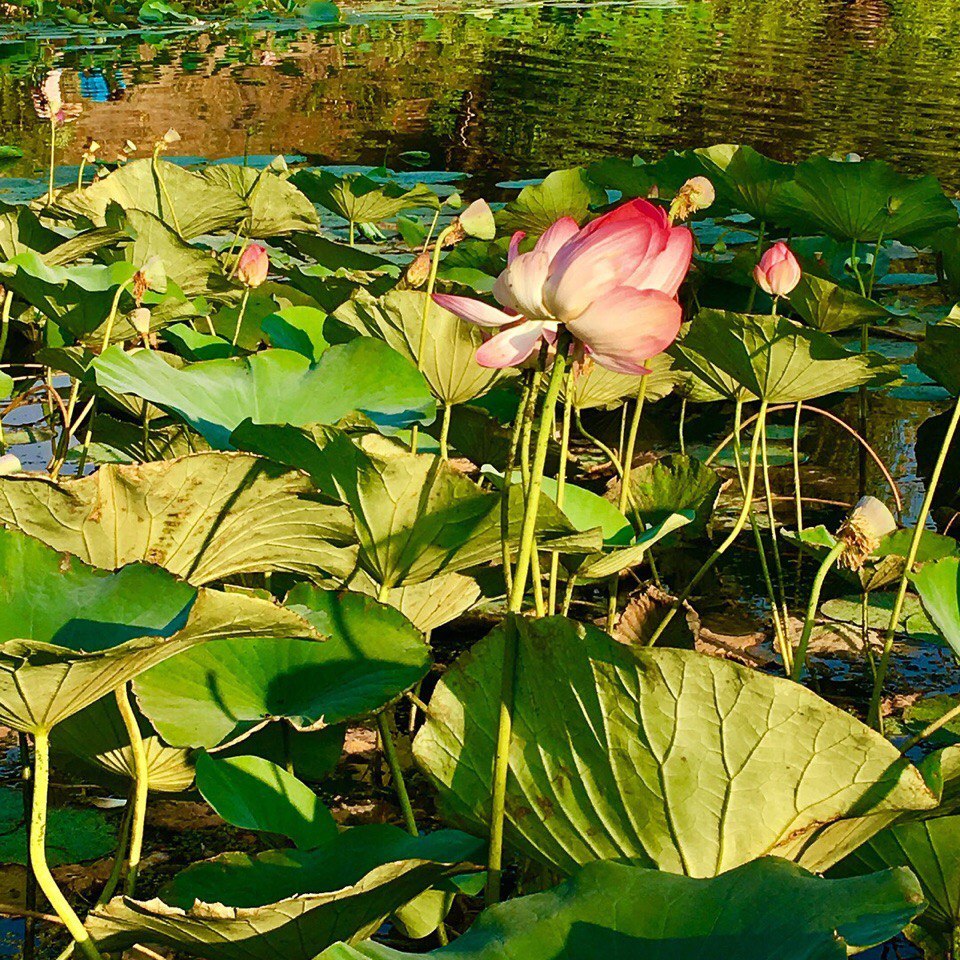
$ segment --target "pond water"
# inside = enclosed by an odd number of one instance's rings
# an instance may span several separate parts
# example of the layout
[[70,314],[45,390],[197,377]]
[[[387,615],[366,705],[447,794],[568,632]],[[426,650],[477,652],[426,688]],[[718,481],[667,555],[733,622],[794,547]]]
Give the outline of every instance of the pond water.
[[616,154],[658,155],[669,149],[729,141],[747,143],[776,158],[793,161],[814,152],[852,152],[889,159],[906,170],[933,173],[953,188],[960,186],[957,158],[960,132],[960,0],[629,0],[622,2],[372,1],[341,6],[339,23],[318,26],[268,21],[136,32],[91,32],[39,23],[0,22],[0,143],[24,148],[26,159],[3,170],[10,176],[32,177],[46,163],[45,126],[35,115],[31,98],[32,83],[50,65],[65,67],[65,89],[85,107],[78,121],[67,128],[64,161],[76,164],[88,135],[102,142],[109,160],[127,137],[148,147],[169,126],[184,138],[171,152],[206,157],[292,152],[327,161],[399,164],[404,151],[426,151],[431,167],[469,171],[485,181],[538,174],[550,169]]

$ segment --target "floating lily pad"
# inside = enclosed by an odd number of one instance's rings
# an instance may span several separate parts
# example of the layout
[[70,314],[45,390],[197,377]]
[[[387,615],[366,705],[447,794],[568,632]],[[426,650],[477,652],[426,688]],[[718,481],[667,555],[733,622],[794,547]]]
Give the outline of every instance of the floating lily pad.
[[924,609],[938,632],[948,643],[956,656],[960,657],[960,557],[948,557],[932,563],[927,564],[911,575],[911,581],[919,594]]
[[906,809],[930,809],[938,801],[919,774],[885,738],[798,684],[692,651],[628,648],[593,627],[556,617],[535,621],[509,620],[472,648],[445,673],[431,699],[428,720],[413,742],[416,758],[439,792],[443,815],[479,830],[487,819],[505,629],[516,629],[518,654],[514,695],[514,725],[506,800],[506,841],[528,856],[568,874],[591,860],[626,858],[638,864],[699,877],[712,876],[771,852],[813,869],[824,869]]

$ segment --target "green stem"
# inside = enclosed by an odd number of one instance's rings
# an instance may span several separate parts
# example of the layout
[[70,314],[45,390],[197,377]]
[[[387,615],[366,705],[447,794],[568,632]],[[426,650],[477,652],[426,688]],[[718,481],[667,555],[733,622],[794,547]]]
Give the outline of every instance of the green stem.
[[45,847],[49,782],[49,735],[47,731],[41,730],[34,733],[34,769],[33,800],[29,839],[29,847],[32,866],[38,885],[80,949],[89,960],[103,960],[85,927],[57,884],[48,867]]
[[133,816],[135,783],[131,789],[120,826],[117,847],[111,873],[97,900],[98,907],[104,905],[111,899],[119,884],[122,877],[126,861],[132,820]]
[[355,247],[355,223],[353,220],[349,220],[349,227],[348,242],[350,247]]
[[758,444],[765,420],[768,403],[762,400],[758,416],[759,422],[752,439],[749,458],[747,479],[743,506],[731,531],[721,544],[714,550],[688,584],[683,593],[674,603],[650,638],[649,645],[653,646],[668,627],[676,613],[689,598],[697,585],[736,540],[747,521],[752,505],[753,493],[755,485]]
[[795,407],[795,411],[792,440],[792,457],[794,488],[795,514],[796,529],[798,534],[803,531],[803,514],[800,469],[799,440],[800,434],[800,425],[803,406],[802,402],[798,402]]
[[765,501],[772,547],[775,574],[776,576],[784,635],[785,649],[790,648],[787,642],[787,631],[789,620],[789,612],[787,604],[785,582],[777,532],[777,524],[772,495],[769,466],[766,424],[761,429],[761,460]]
[[889,666],[895,634],[898,627],[909,582],[927,520],[948,453],[960,422],[960,397],[955,402],[953,413],[936,462],[928,483],[923,502],[917,518],[884,640],[884,645],[871,698],[868,721],[882,732],[883,726],[880,711],[880,702],[885,677]]
[[536,371],[529,370],[524,373],[524,385],[512,431],[505,469],[503,485],[501,492],[500,530],[503,571],[507,597],[512,592],[512,570],[509,531],[509,510],[510,494],[524,419],[527,414],[527,408],[532,391]]
[[137,877],[142,853],[145,821],[149,789],[149,770],[146,752],[138,721],[129,699],[128,685],[124,684],[115,690],[115,697],[130,745],[133,762],[133,806],[125,883],[125,894],[134,897]]
[[232,350],[236,348],[238,341],[244,316],[247,306],[250,294],[250,287],[245,287],[236,323],[234,334],[231,343]]
[[2,311],[0,314],[0,359],[2,359],[8,337],[10,322],[10,318],[14,294],[13,289],[8,289],[5,294]]
[[[566,379],[565,394],[561,432],[560,460],[558,465],[556,506],[562,511],[565,500],[566,477],[569,454],[569,445],[572,415],[572,399],[573,379],[576,371],[571,366]],[[558,551],[551,551],[551,560],[547,607],[548,615],[554,615],[556,611],[560,555]]]
[[[869,400],[867,386],[862,384],[858,391],[858,433],[868,442]],[[858,485],[859,495],[862,499],[866,492],[867,450],[861,444],[858,455],[858,473],[859,481]],[[869,349],[869,327],[865,322],[861,327],[860,354],[865,355]]]
[[[20,772],[22,783],[22,808],[25,823],[29,823],[31,819],[32,803],[32,768],[29,744],[27,734],[21,731],[18,735],[18,745]],[[25,921],[24,937],[22,948],[22,960],[34,960],[36,941],[36,917],[26,916]],[[28,842],[26,862],[27,873],[25,895],[25,906],[28,911],[37,911],[37,884],[32,869]]]
[[585,428],[582,422],[581,414],[578,407],[574,412],[575,421],[579,432],[586,439],[599,449],[611,462],[620,478],[623,476],[623,467],[618,457],[613,450]]
[[448,438],[451,420],[452,406],[449,402],[444,402],[443,414],[439,442],[440,457],[444,460],[449,460],[448,442]]
[[111,308],[105,326],[104,334],[101,346],[101,354],[109,347],[113,329],[119,309],[120,300],[127,284],[126,282],[119,285],[111,303]]
[[685,396],[681,402],[681,406],[679,424],[679,444],[681,457],[686,455],[685,432],[685,426],[688,400]]
[[814,578],[800,640],[795,652],[791,677],[795,681],[799,681],[806,666],[807,658],[807,650],[818,610],[822,588],[828,573],[845,549],[844,541],[838,541],[825,557],[820,566]]
[[82,157],[79,166],[77,182],[77,188],[78,190],[82,189],[83,185],[83,177],[86,161],[84,157]]
[[901,753],[905,754],[924,740],[948,724],[960,715],[960,704],[958,704],[932,722],[919,733],[905,742],[901,747]]
[[[555,407],[565,375],[570,338],[562,329],[557,340],[555,356],[540,417],[532,467],[527,491],[516,566],[508,606],[509,613],[518,614],[522,608],[526,585],[535,546],[536,525],[543,477]],[[516,655],[516,625],[507,621],[503,671],[501,680],[499,718],[493,774],[486,900],[489,905],[499,901],[500,895],[506,791],[512,724],[513,691]]]
[[163,198],[169,210],[171,220],[178,236],[183,238],[183,234],[178,219],[176,211],[168,191],[161,171],[158,151],[154,149],[152,160],[152,169]]
[[408,832],[416,837],[419,833],[403,774],[392,736],[386,709],[377,715],[377,721],[384,752],[391,774],[394,786]]
[[563,601],[561,608],[561,615],[565,617],[568,616],[570,607],[573,599],[575,587],[577,582],[577,577],[575,573],[571,573],[567,581]]
[[94,427],[96,411],[96,397],[94,397],[90,406],[89,418],[85,435],[80,451],[76,473],[76,477],[82,477],[88,456]]
[[[755,250],[755,258],[758,263],[761,258],[766,226],[765,222],[761,221],[759,225],[757,242]],[[751,313],[754,307],[757,289],[757,285],[754,283],[750,285],[750,290],[746,312]]]
[[[636,441],[645,401],[649,376],[645,374],[641,378],[622,462],[622,474],[618,508],[621,514],[626,513],[630,493],[629,488]],[[608,605],[606,621],[606,631],[612,634],[616,618],[619,584],[619,573],[612,574],[608,582]]]

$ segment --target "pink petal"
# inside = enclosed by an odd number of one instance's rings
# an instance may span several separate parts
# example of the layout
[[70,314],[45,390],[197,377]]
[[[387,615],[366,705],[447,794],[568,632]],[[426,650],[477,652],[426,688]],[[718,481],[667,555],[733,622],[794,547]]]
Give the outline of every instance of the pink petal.
[[433,300],[438,306],[455,314],[464,320],[485,327],[499,327],[515,321],[516,317],[474,298],[444,294],[432,294]]
[[544,308],[542,296],[544,283],[550,264],[547,252],[535,250],[527,253],[519,254],[500,275],[494,285],[493,292],[495,297],[503,306],[531,319],[546,319],[547,315]]
[[574,238],[580,231],[578,224],[572,217],[567,216],[555,221],[539,238],[534,249],[539,252],[546,252],[551,260],[565,243]]
[[631,287],[620,287],[612,290],[592,303],[582,316],[565,325],[574,337],[584,343],[599,364],[615,371],[628,373],[645,372],[644,363],[661,352],[675,340],[679,332],[683,312],[675,300],[659,290],[637,290]]
[[688,272],[692,259],[694,241],[692,232],[688,228],[678,227],[670,230],[666,245],[662,252],[646,261],[625,281],[625,285],[641,289],[650,289],[659,290],[674,298]]
[[583,233],[589,235],[599,230],[604,229],[613,224],[631,221],[646,221],[654,228],[662,230],[668,229],[669,225],[667,214],[662,208],[642,198],[638,198],[631,201],[624,203],[593,221],[584,228]]
[[641,267],[651,254],[658,254],[666,244],[667,237],[654,229],[648,220],[624,220],[584,237],[585,231],[563,246],[553,259],[543,291],[543,302],[550,314],[562,321],[574,320],[596,299],[612,288],[619,286]]
[[516,366],[529,358],[537,347],[544,332],[545,324],[537,321],[524,321],[514,326],[502,331],[481,346],[475,354],[477,362],[480,366],[491,368],[502,368]]
[[516,231],[511,238],[509,246],[507,260],[508,266],[512,263],[518,254],[520,244],[526,236],[525,231]]

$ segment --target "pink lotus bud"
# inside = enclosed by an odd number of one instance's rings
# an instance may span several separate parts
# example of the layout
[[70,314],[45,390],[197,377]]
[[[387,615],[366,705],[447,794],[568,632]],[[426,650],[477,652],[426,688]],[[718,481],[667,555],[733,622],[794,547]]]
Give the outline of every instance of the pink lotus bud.
[[255,288],[261,285],[267,278],[270,263],[267,251],[263,246],[255,243],[250,243],[240,256],[236,275],[240,282],[251,288]]
[[799,283],[802,273],[799,262],[786,243],[781,241],[776,243],[765,252],[754,270],[754,279],[761,289],[769,295],[776,297],[788,296]]

